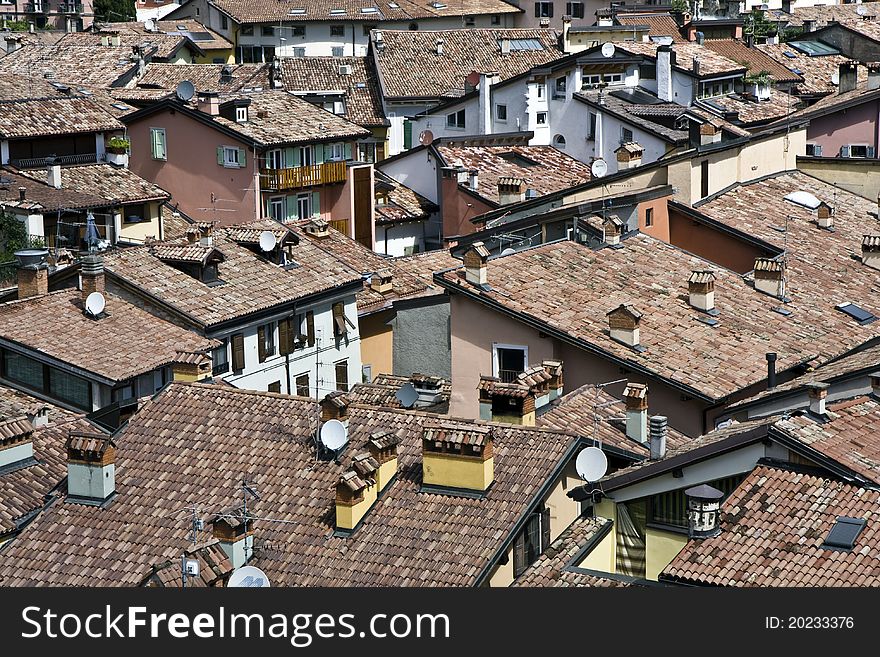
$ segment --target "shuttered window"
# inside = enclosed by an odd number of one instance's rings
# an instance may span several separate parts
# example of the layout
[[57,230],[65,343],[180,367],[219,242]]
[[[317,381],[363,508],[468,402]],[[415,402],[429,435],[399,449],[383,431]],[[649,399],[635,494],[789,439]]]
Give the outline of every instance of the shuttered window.
[[348,361],[346,360],[335,363],[336,389],[345,392],[347,392],[349,388],[348,377]]
[[242,168],[246,166],[246,152],[244,148],[225,146],[219,146],[217,149],[217,161],[219,165],[229,168]]
[[514,577],[517,577],[525,571],[528,566],[535,562],[550,543],[550,507],[543,506],[540,510],[530,516],[525,526],[514,542]]
[[347,325],[344,310],[344,305],[341,301],[333,304],[332,308],[333,312],[334,334],[337,336],[343,336],[347,334]]
[[233,370],[237,371],[244,370],[245,364],[244,335],[239,333],[232,336],[232,362]]
[[309,373],[305,373],[296,377],[295,381],[296,389],[296,395],[306,397],[310,396]]
[[294,326],[291,317],[283,320],[279,321],[279,353],[282,355],[287,355],[293,352],[294,348],[293,344],[295,335]]
[[167,160],[166,133],[164,128],[150,128],[151,140],[151,150],[153,159],[160,160]]
[[264,362],[270,356],[275,354],[274,322],[272,322],[258,327],[258,352],[259,362]]
[[314,315],[313,311],[306,311],[306,327],[307,331],[306,333],[308,346],[311,347],[315,345],[315,334]]

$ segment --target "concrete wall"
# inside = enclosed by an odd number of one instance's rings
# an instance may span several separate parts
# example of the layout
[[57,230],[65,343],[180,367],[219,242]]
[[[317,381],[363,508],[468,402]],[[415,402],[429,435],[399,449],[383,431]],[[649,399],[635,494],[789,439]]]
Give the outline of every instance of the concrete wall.
[[[880,113],[880,101],[876,100],[828,115],[812,119],[807,130],[807,143],[820,145],[822,149],[821,153],[822,157],[838,157],[841,152],[841,147],[845,145],[864,145],[874,147],[876,157],[877,141],[878,111]],[[874,60],[879,56],[875,53]]]
[[381,162],[377,168],[398,182],[407,186],[434,203],[439,205],[439,165],[431,151],[408,154],[390,162]]
[[450,333],[450,305],[448,296],[440,295],[432,298],[430,305],[420,305],[416,307],[399,307],[392,322],[393,332],[393,366],[392,370],[393,374],[408,375],[417,372],[449,379],[452,375]]
[[878,57],[878,46],[876,41],[858,33],[846,29],[839,25],[830,25],[819,32],[816,37],[827,43],[836,47],[846,57],[863,62],[869,62],[876,61]]
[[414,222],[376,226],[376,233],[375,252],[395,257],[407,255],[406,249],[414,249],[413,253],[426,251],[425,236],[426,222],[421,221],[417,222]]
[[797,157],[797,168],[805,173],[858,195],[876,201],[880,192],[880,169],[877,165],[877,160],[832,158]]

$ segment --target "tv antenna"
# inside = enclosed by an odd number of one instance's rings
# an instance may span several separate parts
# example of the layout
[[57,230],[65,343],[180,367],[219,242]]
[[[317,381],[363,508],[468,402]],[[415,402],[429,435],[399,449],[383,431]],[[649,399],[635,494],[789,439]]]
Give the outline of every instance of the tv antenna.
[[93,317],[99,316],[104,310],[106,305],[106,301],[104,297],[101,293],[96,291],[89,294],[86,299],[85,306],[86,313]]
[[395,397],[403,408],[412,408],[415,403],[418,399],[419,395],[412,383],[407,382],[396,392]]

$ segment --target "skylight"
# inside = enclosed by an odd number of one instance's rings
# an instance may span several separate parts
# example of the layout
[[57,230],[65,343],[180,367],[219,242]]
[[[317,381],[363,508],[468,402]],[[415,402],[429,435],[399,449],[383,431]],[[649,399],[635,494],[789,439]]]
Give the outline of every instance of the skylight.
[[[516,50],[521,51],[541,51],[545,49],[538,39],[509,39],[510,49],[512,51]],[[501,42],[499,40],[499,47]]]
[[292,15],[302,15],[306,14],[306,9],[304,8],[294,8],[289,10],[289,14]]
[[346,11],[345,9],[331,9],[330,11],[330,15],[343,15],[347,12]]
[[439,2],[432,2],[430,6],[436,9],[444,9],[448,6],[446,4]]
[[360,9],[360,13],[367,14],[377,13],[379,12],[378,8],[374,7],[364,7]]
[[844,302],[835,306],[836,309],[848,315],[857,321],[861,325],[865,325],[874,322],[877,318],[874,314],[856,305],[849,302]]
[[827,549],[832,549],[850,551],[854,548],[856,540],[866,525],[866,520],[863,518],[855,518],[839,516],[836,522],[829,533],[821,547]]
[[821,201],[811,193],[804,191],[795,191],[785,196],[784,199],[793,203],[812,210],[817,209],[821,203]]
[[790,51],[785,51],[783,52],[784,56],[785,56],[789,58],[797,58],[797,55],[794,53]]
[[388,3],[389,8],[396,9],[397,9],[401,6],[397,3],[395,2],[392,2]]
[[810,56],[823,56],[827,55],[840,54],[839,50],[821,41],[815,40],[797,41],[789,42],[790,46]]

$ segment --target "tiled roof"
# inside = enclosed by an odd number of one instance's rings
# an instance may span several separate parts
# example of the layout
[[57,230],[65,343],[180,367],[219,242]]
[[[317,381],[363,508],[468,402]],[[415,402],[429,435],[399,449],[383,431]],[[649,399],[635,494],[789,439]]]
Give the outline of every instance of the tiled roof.
[[52,97],[10,101],[0,101],[0,137],[6,139],[123,130],[124,126],[106,110],[90,99],[82,96],[73,96],[66,98]]
[[863,397],[843,402],[829,404],[826,408],[828,420],[822,424],[809,415],[799,415],[780,420],[776,425],[779,430],[820,452],[876,483],[880,483],[880,438],[877,434],[877,427],[880,422],[880,402],[874,397]]
[[115,200],[123,204],[130,204],[171,199],[170,194],[126,168],[118,167],[108,164],[90,164],[84,165],[64,167],[62,171],[62,186],[83,194],[95,194],[111,203]]
[[721,128],[736,137],[747,137],[751,135],[749,131],[726,120],[721,118],[715,113],[711,112],[707,109],[703,109],[693,104],[687,111],[688,115],[696,116],[703,121],[710,123],[716,127]]
[[[184,511],[193,504],[205,509],[228,509],[240,502],[242,475],[261,497],[247,507],[254,514],[255,554],[250,563],[265,571],[274,586],[472,586],[485,566],[501,548],[532,500],[574,445],[571,435],[517,426],[468,423],[474,428],[491,428],[494,440],[495,481],[481,500],[421,491],[422,428],[436,417],[421,412],[349,407],[349,447],[338,466],[332,461],[316,461],[312,440],[318,403],[308,399],[208,385],[174,383],[147,402],[118,435],[116,497],[106,509],[58,502],[44,512],[5,550],[0,565],[0,585],[131,585],[140,583],[154,564],[177,559],[190,541],[191,515]],[[334,487],[354,454],[358,454],[375,433],[388,430],[400,437],[397,477],[350,537],[334,536]],[[207,532],[196,532],[198,541],[207,539]]]
[[648,35],[652,37],[657,36],[667,36],[672,37],[674,43],[685,43],[688,41],[682,37],[677,24],[673,17],[667,13],[618,13],[614,15],[615,22],[621,25],[636,26],[643,25],[649,28]]
[[[721,586],[801,586],[805,587],[880,586],[880,563],[875,550],[880,536],[880,519],[877,514],[880,493],[815,475],[760,464],[723,503],[721,517],[722,533],[717,537],[689,541],[664,570],[664,576],[681,581]],[[826,549],[822,545],[839,516],[863,518],[868,522],[858,536],[851,551]]]
[[[465,282],[463,269],[446,273],[439,280],[454,291],[461,290],[542,323],[548,331],[558,331],[596,347],[614,357],[687,387],[715,400],[766,379],[766,352],[777,351],[779,372],[817,357],[825,360],[880,334],[880,325],[861,326],[835,309],[825,280],[815,281],[822,289],[804,290],[810,284],[792,279],[790,317],[773,311],[780,301],[753,289],[741,276],[641,233],[622,241],[623,248],[594,251],[570,241],[550,243],[488,262],[488,289],[478,289]],[[687,281],[693,270],[715,269],[715,298],[718,324],[714,327],[698,320],[703,316],[686,302]],[[606,313],[622,304],[632,303],[643,314],[640,325],[642,351],[637,351],[610,338]],[[729,199],[744,203],[749,214],[760,212],[757,203],[745,199],[738,190]],[[765,216],[768,221],[780,215],[767,209]]]
[[748,74],[759,74],[766,71],[776,83],[801,82],[804,78],[794,73],[760,49],[751,47],[739,40],[733,39],[716,39],[705,41],[703,46],[731,60],[740,63],[748,68]]
[[[81,209],[101,207],[107,204],[107,200],[91,193],[63,187],[59,189],[50,186],[43,180],[39,180],[35,172],[20,172],[2,168],[0,172],[0,205],[17,208],[50,211],[64,208],[75,209]],[[20,201],[19,191],[21,187],[25,187],[25,202]]]
[[[693,71],[693,58],[698,58],[700,62],[700,76],[705,77],[713,75],[731,74],[744,70],[746,66],[695,42],[674,43],[672,49],[676,55],[675,67],[689,72]],[[651,42],[640,42],[623,41],[614,43],[617,49],[654,58],[659,44]]]
[[[158,20],[158,27],[159,33],[148,32],[142,22],[112,23],[108,29],[119,32],[129,38],[142,38],[148,40],[158,39],[163,36],[176,38],[163,40],[163,49],[159,56],[166,57],[168,49],[176,45],[180,38],[186,38],[202,50],[215,50],[232,49],[235,45],[216,32],[194,19],[188,18],[175,20]],[[129,32],[132,36],[128,37]]]
[[[627,437],[625,430],[625,413],[624,402],[602,389],[597,389],[594,385],[586,384],[551,402],[545,411],[536,417],[536,426],[570,431],[642,457],[649,457],[649,447]],[[684,447],[693,440],[669,426],[667,437],[667,450]],[[598,414],[599,422],[595,421]]]
[[[804,80],[795,87],[799,95],[821,95],[837,92],[837,85],[833,83],[831,79],[836,79],[840,64],[851,60],[843,55],[810,56],[785,43],[779,44],[760,44],[755,47],[793,72],[796,69]],[[858,78],[860,83],[867,79],[867,72],[865,66],[858,66]]]
[[856,10],[862,5],[861,10],[865,12],[866,16],[876,16],[880,14],[880,10],[869,2],[833,5],[823,5],[795,7],[788,18],[789,26],[801,26],[805,20],[815,20],[815,27],[821,27],[834,22],[846,22],[863,21]]
[[[145,74],[138,79],[136,88],[119,90],[123,94],[152,90],[174,91],[179,83],[185,80],[192,82],[197,92],[214,91],[224,94],[240,91],[245,88],[269,88],[268,64],[197,64],[189,65],[183,64],[151,63],[146,66]],[[229,81],[222,81],[221,74],[225,68],[230,72]]]
[[[687,141],[688,135],[687,131],[674,129],[674,119],[685,113],[688,108],[673,102],[659,102],[655,104],[637,104],[609,93],[602,93],[603,105],[603,110],[647,132],[652,133],[667,141],[674,143]],[[588,90],[574,93],[575,96],[595,104],[599,102],[600,90]],[[643,89],[638,89],[642,94],[655,95]]]
[[[236,98],[249,98],[251,103],[248,109],[248,122],[239,123],[220,116],[213,118],[216,122],[232,129],[266,146],[274,145],[302,143],[332,139],[357,138],[371,135],[368,130],[330,112],[281,90],[236,94]],[[290,116],[297,116],[297,121],[291,121]]]
[[[225,237],[222,228],[214,231],[214,247],[224,255],[224,261],[218,266],[219,278],[225,283],[211,287],[163,262],[151,253],[150,247],[132,247],[105,256],[105,268],[114,275],[141,289],[160,301],[186,313],[201,325],[207,326],[293,301],[318,292],[330,290],[361,279],[360,274],[314,243],[295,227],[289,227],[301,240],[292,250],[292,257],[299,267],[290,270],[277,266],[261,258],[250,250]],[[271,220],[260,220],[249,225],[271,229],[279,225]]]
[[427,219],[431,213],[438,210],[438,206],[402,183],[398,182],[380,170],[375,170],[376,189],[386,190],[388,202],[384,204],[376,203],[375,212],[375,220],[377,225],[387,225]]
[[591,574],[570,565],[580,551],[612,521],[608,519],[597,517],[580,517],[571,524],[545,551],[542,555],[517,578],[511,586],[516,587],[611,587],[630,586],[627,582]]
[[459,266],[461,261],[452,256],[448,250],[441,249],[393,259],[396,267],[412,275],[420,278],[437,290],[433,277],[433,273]]
[[[400,408],[401,405],[396,396],[397,393],[404,384],[411,382],[411,377],[399,375],[378,374],[372,383],[358,384],[352,387],[348,394],[351,402],[370,406],[390,408]],[[451,382],[444,381],[439,392],[442,397],[442,401],[430,406],[422,407],[422,410],[442,414],[448,412],[448,406],[451,393]]]
[[[424,19],[450,17],[457,19],[465,15],[479,15],[521,13],[521,9],[500,0],[465,0],[455,3],[420,3],[410,0],[299,0],[295,6],[270,0],[212,0],[211,3],[241,23],[252,23],[288,21],[365,22],[404,21],[412,19]],[[344,10],[343,14],[331,14],[331,10]],[[362,12],[361,8],[372,8],[378,11]],[[304,9],[295,13],[291,9]]]
[[96,320],[85,315],[79,290],[64,289],[48,294],[0,305],[0,338],[108,379],[120,382],[169,364],[175,359],[178,351],[202,351],[212,349],[214,342],[160,319],[117,297],[106,293],[106,315]]
[[[183,551],[187,558],[197,560],[199,564],[199,576],[186,578],[186,588],[195,587],[199,588],[225,585],[226,581],[233,571],[232,564],[221,546],[220,542],[215,539],[201,545],[192,546]],[[146,586],[169,588],[178,588],[183,586],[180,557],[152,566],[148,576],[142,584]]]
[[0,418],[22,416],[20,415],[33,416],[44,410],[48,413],[49,420],[54,423],[58,423],[74,419],[80,415],[18,390],[0,385]]
[[[285,90],[293,92],[318,91],[344,91],[345,114],[341,115],[353,123],[368,127],[389,125],[383,110],[378,78],[371,61],[363,57],[282,57],[281,61],[282,79]],[[345,74],[340,72],[342,66],[351,67],[351,73]]]
[[[465,29],[437,31],[382,31],[384,47],[374,53],[383,84],[383,92],[387,98],[428,98],[457,97],[465,94],[465,79],[473,72],[498,72],[501,82],[564,56],[557,44],[558,32],[548,29]],[[513,50],[508,54],[502,54],[499,42],[503,39],[534,39],[542,45],[542,50]],[[436,39],[443,39],[443,55],[436,54]]]
[[875,20],[862,20],[853,20],[841,21],[843,27],[847,29],[855,32],[876,42],[880,43],[880,24]]
[[[760,101],[748,99],[744,95],[737,94],[715,97],[708,99],[712,104],[722,108],[726,112],[737,112],[736,121],[747,127],[752,125],[766,123],[792,114],[797,108],[799,104],[798,99],[787,93],[773,89],[769,99]],[[710,110],[713,109],[706,103],[697,100],[697,105]]]
[[456,166],[459,162],[467,169],[476,169],[478,173],[478,195],[495,203],[500,201],[498,186],[499,179],[503,177],[514,177],[524,179],[527,189],[532,189],[542,195],[565,189],[590,180],[591,175],[589,166],[550,146],[448,146],[441,143],[436,147],[447,166]]
[[857,104],[865,102],[876,102],[880,96],[880,90],[868,88],[866,83],[859,83],[854,90],[841,93],[832,93],[820,99],[811,105],[792,114],[791,118],[798,119],[819,117],[839,111],[844,111],[853,104]]

